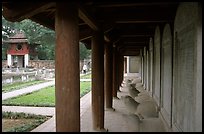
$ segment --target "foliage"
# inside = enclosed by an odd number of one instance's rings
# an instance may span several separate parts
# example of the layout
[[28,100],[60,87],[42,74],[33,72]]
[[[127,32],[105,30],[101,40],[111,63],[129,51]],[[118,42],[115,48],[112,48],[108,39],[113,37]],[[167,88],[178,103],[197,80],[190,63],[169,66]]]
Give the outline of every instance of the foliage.
[[[2,15],[2,38],[5,40],[7,40],[9,36],[13,36],[16,33],[20,31],[25,33],[25,35],[28,39],[29,44],[36,43],[40,44],[41,45],[37,46],[38,58],[41,60],[54,60],[55,56],[54,49],[55,51],[55,31],[52,30],[43,26],[28,19],[26,19],[20,22],[11,22],[7,21]],[[82,60],[88,58],[90,55],[90,50],[86,49],[86,48],[82,42],[79,42],[80,47],[80,59]],[[8,45],[3,45],[2,48],[2,59],[6,60],[6,52],[7,48],[5,47]],[[33,58],[31,55],[31,59]]]
[[91,88],[91,82],[80,82],[80,97],[82,97],[89,92],[90,92]]
[[81,79],[91,79],[91,73],[87,74],[86,74],[82,76],[81,75]]
[[30,20],[23,20],[20,24],[19,28],[24,31],[26,36],[28,39],[29,43],[36,43],[41,44],[37,47],[38,57],[39,59],[44,60],[53,60],[55,55],[54,56],[55,40],[55,31],[49,29],[41,25]]
[[47,87],[38,91],[34,91],[34,92],[19,96],[13,98],[7,99],[3,101],[2,102],[3,105],[15,105],[20,106],[18,105],[23,106],[54,106],[55,104],[55,90],[54,86],[49,86],[51,87]]
[[91,51],[87,49],[83,43],[81,42],[79,43],[80,47],[79,45],[80,51],[79,49],[80,53],[80,60],[86,59],[89,58],[89,57],[91,53]]
[[47,116],[39,115],[31,114],[20,112],[13,112],[9,111],[9,112],[2,111],[2,117],[8,119],[22,119],[20,118],[28,119],[32,119],[30,118],[35,119],[43,119]]
[[[3,16],[2,17],[2,38],[5,40],[7,40],[9,36],[13,36],[15,33],[20,32],[24,32],[26,37],[28,38],[29,45],[35,43],[39,44],[41,45],[37,46],[38,58],[44,60],[53,60],[54,58],[55,39],[55,31],[54,31],[43,26],[28,19],[26,19],[20,22],[17,22],[13,23],[5,20]],[[5,56],[6,45],[3,45],[2,48],[2,59],[3,59],[7,58]]]
[[33,120],[29,122],[29,123],[16,125],[15,127],[10,128],[6,130],[3,131],[7,132],[28,132],[32,130],[41,124],[49,119],[50,117],[45,116],[41,115],[37,115],[24,113],[20,112],[21,113],[11,112],[4,112],[3,110],[2,115],[2,119],[13,119],[11,120],[20,119],[33,119]]
[[10,22],[6,20],[5,19],[2,15],[2,37],[4,40],[8,39],[9,36],[13,36],[16,32],[15,29],[18,29],[15,27],[19,24],[17,22],[13,23],[14,22]]

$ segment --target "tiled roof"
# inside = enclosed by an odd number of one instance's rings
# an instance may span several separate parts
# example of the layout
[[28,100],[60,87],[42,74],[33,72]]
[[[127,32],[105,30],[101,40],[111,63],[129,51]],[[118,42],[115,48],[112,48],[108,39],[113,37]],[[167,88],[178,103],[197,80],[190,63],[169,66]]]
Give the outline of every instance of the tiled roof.
[[16,33],[18,34],[13,35],[15,36],[9,37],[9,40],[3,42],[6,43],[19,43],[28,42],[27,38],[25,37],[24,33]]

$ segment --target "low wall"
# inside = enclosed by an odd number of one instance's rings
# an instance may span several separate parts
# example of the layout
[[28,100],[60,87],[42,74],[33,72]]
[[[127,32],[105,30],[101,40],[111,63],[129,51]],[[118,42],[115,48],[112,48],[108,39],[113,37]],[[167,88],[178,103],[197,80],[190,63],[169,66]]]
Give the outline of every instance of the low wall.
[[4,69],[4,71],[2,73],[2,84],[6,84],[18,82],[27,81],[36,80],[51,79],[55,78],[55,69],[32,69],[22,68],[18,70],[14,70],[16,69],[14,68],[10,69]]
[[[54,69],[55,67],[55,61],[53,60],[29,60],[28,65],[29,68],[44,68],[42,67],[49,69]],[[7,68],[7,60],[2,60],[2,68]]]
[[37,73],[35,72],[27,72],[25,73],[8,73],[10,74],[6,73],[2,73],[2,85],[5,84],[18,82],[27,81],[35,80],[36,78]]
[[2,68],[7,68],[7,60],[2,60]]
[[29,60],[29,64],[28,65],[29,67],[38,68],[39,68],[54,69],[55,67],[55,61],[53,60]]
[[[41,69],[39,68],[54,69],[55,67],[55,61],[53,60],[29,60],[28,67],[28,68],[32,68]],[[7,68],[7,60],[2,60],[2,68]],[[81,73],[84,64],[84,60],[80,60],[80,71]],[[89,65],[88,68],[89,68],[92,66],[88,64],[89,61],[90,63],[90,60],[86,60],[88,61],[85,61],[87,65]]]

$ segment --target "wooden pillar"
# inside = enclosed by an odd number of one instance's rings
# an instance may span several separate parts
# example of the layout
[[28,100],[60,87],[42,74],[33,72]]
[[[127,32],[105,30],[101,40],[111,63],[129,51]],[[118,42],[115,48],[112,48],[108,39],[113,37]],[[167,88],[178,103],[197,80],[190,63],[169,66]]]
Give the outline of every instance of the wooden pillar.
[[144,72],[143,67],[143,53],[142,49],[140,49],[140,53],[141,63],[141,81],[143,85],[143,77],[144,73],[143,70]]
[[124,57],[124,74],[127,73],[127,57]]
[[56,74],[55,78],[56,96],[56,132],[80,131],[80,89],[79,66],[79,39],[78,34],[79,36],[78,23],[78,10],[76,5],[72,3],[57,3],[56,6],[55,27],[56,35],[56,46],[55,50],[56,54],[55,64]]
[[118,56],[118,64],[117,62],[118,67],[117,65],[118,69],[117,71],[118,77],[118,91],[120,88],[121,82],[120,84],[121,80],[121,58],[119,54],[118,54],[117,58]]
[[125,70],[124,64],[125,66],[124,61],[124,57],[125,56],[121,55],[121,84],[123,82],[124,76],[124,68]]
[[116,76],[117,78],[116,73],[117,73],[116,70],[116,47],[113,47],[113,56],[112,54],[113,58],[113,82],[112,80],[113,86],[112,85],[113,89],[113,97],[116,98],[117,98],[117,85]]
[[122,55],[118,56],[120,57],[119,64],[119,79],[120,77],[119,82],[119,88],[121,85],[123,80],[123,76],[124,64],[123,65],[124,60]]
[[[119,65],[120,67],[119,61],[120,59],[118,51],[116,51],[116,54],[115,57],[116,55],[115,59],[116,67],[115,65],[116,69],[115,67],[116,71],[116,75],[115,73],[116,79],[116,91],[119,91]],[[116,50],[117,50],[117,49],[116,48]]]
[[104,130],[104,50],[104,46],[103,33],[99,31],[95,31],[92,38],[92,109],[93,125],[93,129],[98,130]]
[[106,108],[111,109],[112,109],[112,72],[113,74],[112,67],[112,46],[111,44],[107,44],[106,42],[105,49],[105,96]]

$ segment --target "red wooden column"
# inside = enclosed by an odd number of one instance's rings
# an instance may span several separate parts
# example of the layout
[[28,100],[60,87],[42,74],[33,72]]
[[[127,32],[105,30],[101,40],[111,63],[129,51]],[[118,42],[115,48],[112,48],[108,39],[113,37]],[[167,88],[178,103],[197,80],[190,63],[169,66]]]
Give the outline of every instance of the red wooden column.
[[116,83],[117,87],[116,87],[118,92],[120,92],[119,87],[120,89],[120,56],[118,51],[116,51]]
[[123,55],[120,55],[120,86],[122,84],[123,80],[124,76],[123,78],[124,74],[124,59]]
[[56,56],[55,62],[56,74],[55,78],[56,96],[56,132],[80,131],[80,89],[79,66],[79,39],[78,34],[79,36],[78,23],[78,10],[76,4],[70,3],[57,3],[56,6],[55,27],[56,35],[56,50],[55,48]]
[[124,78],[125,66],[124,68],[125,62],[124,61],[125,59],[123,55],[122,56],[122,62],[121,60],[122,64],[121,62],[122,66],[122,77],[121,84],[123,82]]
[[112,73],[113,75],[112,66],[112,45],[110,43],[106,43],[105,46],[105,95],[106,109],[111,110],[115,110],[112,107]]
[[112,54],[113,58],[112,61],[113,59],[113,82],[112,80],[113,86],[112,84],[113,90],[113,96],[114,98],[118,98],[117,95],[117,78],[116,73],[117,75],[116,68],[117,68],[116,63],[116,47],[113,47],[113,56]]
[[128,58],[124,57],[124,74],[127,73],[127,59]]
[[[123,63],[124,59],[123,61],[123,56],[119,54],[119,62],[118,66],[119,68],[118,72],[119,76],[119,83],[118,84],[120,89],[121,83],[122,85],[123,75],[123,67],[124,67]],[[119,89],[119,91],[120,91],[120,90]]]
[[99,31],[95,31],[92,38],[92,109],[93,125],[93,129],[101,131],[102,130],[104,130],[104,38],[103,33]]

